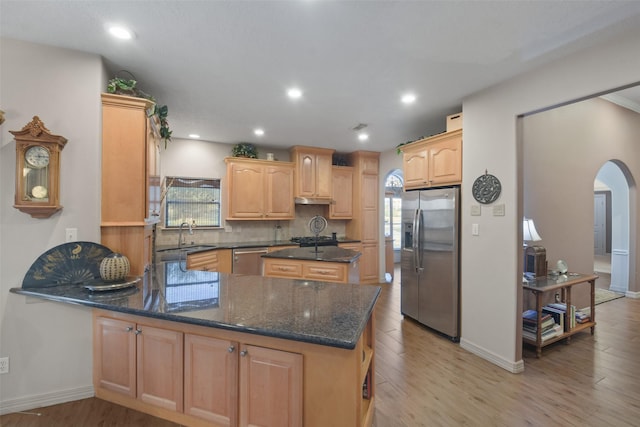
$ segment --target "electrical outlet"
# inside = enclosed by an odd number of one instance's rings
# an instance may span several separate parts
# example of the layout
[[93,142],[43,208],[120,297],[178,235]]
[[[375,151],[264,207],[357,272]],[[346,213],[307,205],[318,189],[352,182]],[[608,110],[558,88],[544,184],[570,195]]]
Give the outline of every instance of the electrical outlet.
[[9,357],[4,357],[0,358],[0,374],[4,374],[9,373]]

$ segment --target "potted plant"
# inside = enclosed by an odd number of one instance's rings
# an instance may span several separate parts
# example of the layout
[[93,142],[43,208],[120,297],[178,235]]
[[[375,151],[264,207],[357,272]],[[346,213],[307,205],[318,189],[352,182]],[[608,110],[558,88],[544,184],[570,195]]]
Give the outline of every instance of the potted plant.
[[149,117],[156,115],[160,124],[160,137],[165,143],[165,149],[168,143],[171,139],[172,132],[169,128],[169,124],[167,119],[168,113],[168,106],[164,105],[160,106],[151,95],[147,94],[138,88],[134,76],[127,72],[133,78],[127,79],[117,76],[108,81],[107,90],[108,93],[131,96],[148,99],[154,102],[155,104],[153,111],[149,113]]
[[238,157],[257,158],[257,149],[253,144],[249,143],[238,143],[233,147],[232,152],[233,156]]

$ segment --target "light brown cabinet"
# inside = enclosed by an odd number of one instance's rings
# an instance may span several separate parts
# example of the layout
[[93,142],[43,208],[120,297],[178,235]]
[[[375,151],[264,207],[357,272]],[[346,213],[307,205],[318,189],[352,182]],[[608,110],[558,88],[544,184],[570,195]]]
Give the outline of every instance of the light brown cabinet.
[[153,120],[148,117],[148,111],[153,108],[154,103],[146,99],[110,94],[102,94],[102,162],[101,213],[101,243],[114,251],[122,253],[129,258],[132,275],[142,275],[151,263],[151,239],[154,225],[159,219],[159,174],[158,147],[159,137]]
[[[118,313],[111,317],[97,310],[94,314],[94,385],[97,397],[158,416],[185,425],[241,426],[260,425],[285,426],[303,426],[303,356],[297,353],[248,344],[222,336],[218,337],[196,332],[209,332],[209,328],[195,327],[179,323],[151,320],[152,326],[137,317]],[[162,325],[172,325],[168,329]]]
[[96,317],[94,324],[94,387],[115,392],[138,400],[147,404],[173,411],[181,412],[183,407],[183,337],[181,332],[163,329],[134,322],[103,317]]
[[240,426],[303,426],[303,358],[301,354],[293,353],[256,346],[242,344],[240,348]]
[[232,273],[232,249],[215,249],[211,250],[192,253],[188,253],[186,259],[186,269],[193,270],[212,271],[224,273]]
[[460,184],[462,180],[462,129],[441,134],[401,146],[400,149],[403,153],[404,190],[418,189],[446,185]]
[[335,150],[312,147],[298,146],[293,146],[290,151],[292,160],[295,164],[296,177],[295,178],[295,197],[312,198],[331,198],[332,174],[332,157]]
[[359,260],[349,263],[345,263],[321,261],[307,261],[291,259],[269,258],[263,258],[263,275],[269,277],[277,277],[293,279],[300,279],[340,283],[358,283],[359,279]]
[[352,167],[338,166],[332,166],[332,184],[331,197],[333,201],[329,207],[329,219],[351,219],[353,216],[353,176],[354,172]]
[[353,190],[353,219],[346,224],[346,234],[351,238],[361,241],[360,278],[360,283],[379,283],[379,277],[379,240],[379,162],[379,152],[359,151],[351,154],[351,163],[354,169]]
[[227,220],[286,220],[295,218],[293,189],[294,185],[294,168],[292,163],[267,161],[251,159],[226,158],[227,167],[226,182],[226,191],[228,213]]

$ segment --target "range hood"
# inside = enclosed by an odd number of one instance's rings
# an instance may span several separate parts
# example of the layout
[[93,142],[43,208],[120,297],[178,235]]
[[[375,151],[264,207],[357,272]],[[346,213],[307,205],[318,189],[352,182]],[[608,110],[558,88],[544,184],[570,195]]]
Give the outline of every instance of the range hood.
[[296,197],[294,198],[294,202],[295,204],[304,205],[329,205],[333,203],[333,200],[329,198],[324,198],[304,197]]

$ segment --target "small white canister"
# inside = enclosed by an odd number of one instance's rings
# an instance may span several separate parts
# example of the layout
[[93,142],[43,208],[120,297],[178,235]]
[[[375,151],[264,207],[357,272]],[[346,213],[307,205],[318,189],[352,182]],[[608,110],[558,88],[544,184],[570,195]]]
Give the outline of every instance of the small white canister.
[[102,279],[108,282],[122,280],[130,273],[130,263],[127,257],[119,253],[113,253],[102,259],[100,266],[100,274]]

